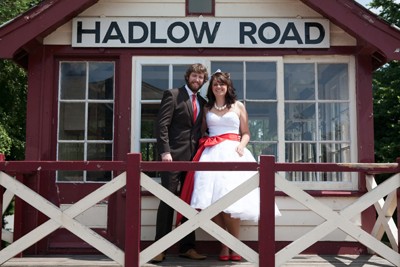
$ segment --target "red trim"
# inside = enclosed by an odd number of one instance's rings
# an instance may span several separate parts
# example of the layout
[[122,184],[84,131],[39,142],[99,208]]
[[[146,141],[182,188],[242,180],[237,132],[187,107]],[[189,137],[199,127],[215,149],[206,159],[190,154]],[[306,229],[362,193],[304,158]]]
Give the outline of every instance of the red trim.
[[50,0],[44,0],[35,7],[22,14],[16,19],[0,28],[0,58],[13,58],[18,50],[34,40],[40,40],[44,37],[88,8],[98,2],[98,0],[60,0],[56,1]]
[[381,54],[383,61],[379,62],[382,66],[386,62],[392,60],[400,60],[400,52],[395,52],[395,50],[400,48],[400,32],[366,8],[352,0],[331,1],[309,0],[300,0],[305,4],[350,34],[358,39],[360,45],[369,47],[374,50],[374,53]]
[[198,49],[188,48],[184,49],[180,48],[169,48],[165,49],[153,48],[100,48],[72,48],[71,46],[61,45],[57,46],[53,45],[51,46],[46,46],[46,51],[51,52],[57,55],[76,57],[122,56],[123,55],[128,55],[132,57],[139,56],[190,56],[194,57],[213,56],[251,56],[255,57],[266,56],[277,56],[300,55],[312,55],[316,56],[321,55],[354,55],[359,52],[359,48],[350,46],[332,46],[327,49],[288,49],[250,48],[246,49],[242,48],[204,48]]

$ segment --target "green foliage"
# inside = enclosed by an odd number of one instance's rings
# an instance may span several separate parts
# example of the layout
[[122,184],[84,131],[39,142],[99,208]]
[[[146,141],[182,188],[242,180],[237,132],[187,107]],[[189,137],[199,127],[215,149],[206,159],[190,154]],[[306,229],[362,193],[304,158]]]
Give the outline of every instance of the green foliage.
[[23,12],[29,9],[42,1],[38,0],[1,0],[0,3],[0,24],[2,24],[15,17],[19,15]]
[[7,132],[1,124],[0,125],[0,154],[10,154],[11,147],[12,143],[12,139],[10,137]]
[[374,117],[375,125],[374,129],[375,135],[375,144],[376,162],[395,162],[397,157],[400,157],[400,62],[391,62],[384,67],[378,70],[374,74],[373,86],[374,92]]
[[[6,154],[8,160],[24,159],[26,108],[27,80],[26,73],[12,61],[0,59],[0,153]],[[3,24],[17,16],[40,2],[39,0],[0,0],[0,24]]]
[[391,24],[396,24],[394,25],[400,26],[400,3],[396,3],[395,1],[391,0],[373,0],[369,5],[369,7],[373,8],[378,10],[379,14],[380,17],[384,19]]
[[0,60],[0,129],[4,130],[0,132],[0,151],[4,151],[4,152],[9,160],[16,159],[23,159],[24,156],[26,110],[26,98],[27,86],[26,75],[22,69],[10,61],[6,60]]
[[[375,158],[376,162],[395,162],[397,157],[400,157],[400,62],[396,61],[392,61],[376,71],[373,76],[374,111],[374,118],[375,124],[374,128],[375,138]],[[392,0],[373,0],[368,6],[379,11],[379,15],[389,23],[400,26],[400,4]]]

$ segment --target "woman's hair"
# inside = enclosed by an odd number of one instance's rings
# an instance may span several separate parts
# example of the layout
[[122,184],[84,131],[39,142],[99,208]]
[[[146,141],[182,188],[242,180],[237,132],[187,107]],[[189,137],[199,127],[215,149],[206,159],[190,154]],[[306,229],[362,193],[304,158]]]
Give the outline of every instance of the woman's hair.
[[227,92],[225,96],[225,105],[226,103],[228,109],[234,104],[237,99],[237,98],[234,87],[233,86],[232,80],[230,78],[230,74],[225,72],[221,72],[220,70],[217,70],[211,77],[207,92],[208,103],[205,106],[211,109],[213,106],[216,100],[215,96],[212,90],[213,82],[216,81],[223,84],[227,85]]
[[203,64],[197,63],[189,66],[184,76],[186,83],[188,83],[190,74],[194,72],[195,73],[199,73],[204,74],[204,78],[203,85],[208,81],[208,73],[207,69]]

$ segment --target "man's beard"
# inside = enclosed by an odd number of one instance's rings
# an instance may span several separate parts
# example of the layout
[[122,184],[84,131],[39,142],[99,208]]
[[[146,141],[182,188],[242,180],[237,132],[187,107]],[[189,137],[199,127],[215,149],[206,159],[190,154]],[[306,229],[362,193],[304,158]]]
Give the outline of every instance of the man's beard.
[[196,83],[194,85],[196,86],[194,89],[193,84],[188,84],[189,89],[194,92],[198,92],[200,90],[201,86],[202,85],[200,85]]

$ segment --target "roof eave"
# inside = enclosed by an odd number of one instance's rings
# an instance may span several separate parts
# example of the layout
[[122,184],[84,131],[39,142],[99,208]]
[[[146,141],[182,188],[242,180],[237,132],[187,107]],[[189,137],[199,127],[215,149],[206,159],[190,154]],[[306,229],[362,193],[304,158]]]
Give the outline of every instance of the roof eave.
[[379,60],[373,64],[378,66],[380,66],[391,60],[400,60],[400,31],[385,21],[380,18],[375,14],[362,6],[353,0],[329,1],[310,0],[299,0],[328,19],[333,23],[340,27],[348,33],[356,38],[359,46],[363,48],[359,51],[369,53],[373,58]]
[[3,25],[0,29],[0,58],[4,58],[13,59],[18,54],[20,59],[22,54],[29,54],[24,52],[24,49],[37,40],[42,40],[45,36],[49,34],[88,8],[98,2],[98,0],[56,0],[44,0],[40,4],[29,10],[10,22]]

